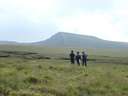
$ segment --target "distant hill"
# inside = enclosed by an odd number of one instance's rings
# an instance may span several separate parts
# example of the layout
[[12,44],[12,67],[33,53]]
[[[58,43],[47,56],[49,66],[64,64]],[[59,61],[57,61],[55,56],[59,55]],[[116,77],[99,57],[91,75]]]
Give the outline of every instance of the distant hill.
[[18,44],[18,42],[10,41],[0,41],[0,44],[12,45],[13,44]]
[[127,49],[128,47],[128,43],[122,42],[117,42],[104,40],[93,36],[81,35],[69,33],[61,32],[59,32],[55,34],[48,39],[46,40],[33,43],[21,43],[10,41],[0,41],[0,45],[39,45],[43,46],[56,47],[73,47],[88,48],[106,48],[104,49],[109,48],[123,48]]
[[128,48],[128,43],[121,42],[117,42],[111,41],[103,40],[99,38],[92,36],[81,35],[69,33],[61,32],[58,33],[54,35],[48,39],[44,41],[37,42],[34,44],[43,45],[44,45],[52,47],[81,47],[86,48],[84,47],[89,48]]

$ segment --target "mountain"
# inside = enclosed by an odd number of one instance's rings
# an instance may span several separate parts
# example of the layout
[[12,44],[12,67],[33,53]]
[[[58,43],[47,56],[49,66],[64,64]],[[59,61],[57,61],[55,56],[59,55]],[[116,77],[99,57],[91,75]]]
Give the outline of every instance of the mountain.
[[60,47],[79,47],[86,48],[84,47],[89,48],[128,48],[128,43],[121,42],[117,42],[111,41],[103,40],[99,38],[92,36],[81,35],[69,33],[61,32],[58,33],[54,35],[48,39],[44,41],[37,42],[34,44],[43,45],[54,47],[57,47],[55,46]]
[[18,42],[12,41],[0,41],[0,44],[4,45],[3,44],[9,45],[18,44]]

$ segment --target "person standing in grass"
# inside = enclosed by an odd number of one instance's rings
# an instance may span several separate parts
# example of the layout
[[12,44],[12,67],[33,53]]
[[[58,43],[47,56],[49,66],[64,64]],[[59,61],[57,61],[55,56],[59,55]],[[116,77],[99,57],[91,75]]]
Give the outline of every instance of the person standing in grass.
[[81,54],[80,56],[78,51],[76,57],[77,58],[75,58],[78,65],[80,66]]
[[87,66],[87,54],[84,52],[82,52],[82,64],[83,66]]
[[73,49],[70,54],[70,58],[71,64],[75,64],[75,55]]

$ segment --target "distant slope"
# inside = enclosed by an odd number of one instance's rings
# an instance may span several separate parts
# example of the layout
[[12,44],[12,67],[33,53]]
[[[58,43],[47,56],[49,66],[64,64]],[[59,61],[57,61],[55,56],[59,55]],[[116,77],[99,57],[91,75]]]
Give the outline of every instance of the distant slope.
[[85,48],[83,47],[90,48],[128,48],[128,43],[120,42],[116,42],[104,40],[98,38],[93,36],[80,35],[76,34],[68,33],[60,32],[54,35],[50,38],[44,41],[37,42],[34,44],[43,45],[54,47],[58,47],[56,46],[61,47],[81,47]]
[[0,44],[12,45],[13,44],[19,44],[17,42],[11,41],[0,41]]

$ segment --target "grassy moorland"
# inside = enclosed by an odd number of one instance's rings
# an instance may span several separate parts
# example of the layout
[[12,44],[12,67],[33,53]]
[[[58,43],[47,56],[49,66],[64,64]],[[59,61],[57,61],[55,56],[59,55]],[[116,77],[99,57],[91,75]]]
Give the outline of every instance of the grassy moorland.
[[[128,96],[128,62],[127,51],[123,50],[121,51],[123,52],[116,50],[97,50],[97,51],[90,49],[88,49],[89,57],[88,66],[87,68],[82,66],[72,65],[69,62],[67,57],[70,50],[70,47],[67,51],[66,48],[60,49],[52,48],[54,49],[39,47],[32,47],[26,46],[28,47],[20,46],[18,49],[15,45],[13,49],[12,47],[0,46],[1,49],[0,54],[0,96]],[[78,49],[76,50],[81,50],[82,52],[82,49]],[[63,53],[68,52],[65,54]]]

